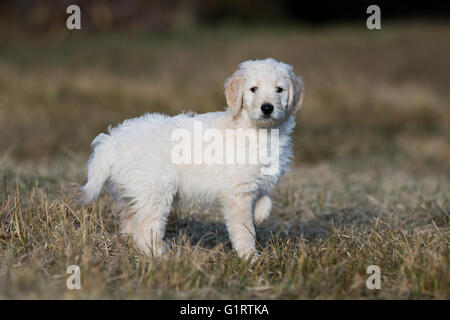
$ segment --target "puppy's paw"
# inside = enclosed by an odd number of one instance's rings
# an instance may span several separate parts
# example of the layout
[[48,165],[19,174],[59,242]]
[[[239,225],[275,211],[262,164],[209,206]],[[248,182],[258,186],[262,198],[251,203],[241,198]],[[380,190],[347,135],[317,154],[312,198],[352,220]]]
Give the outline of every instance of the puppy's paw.
[[250,258],[249,262],[249,266],[252,267],[253,267],[255,263],[256,263],[260,256],[258,252],[255,252]]
[[269,196],[265,195],[256,201],[254,211],[254,222],[257,226],[258,225],[268,218],[270,214],[272,207],[272,202]]

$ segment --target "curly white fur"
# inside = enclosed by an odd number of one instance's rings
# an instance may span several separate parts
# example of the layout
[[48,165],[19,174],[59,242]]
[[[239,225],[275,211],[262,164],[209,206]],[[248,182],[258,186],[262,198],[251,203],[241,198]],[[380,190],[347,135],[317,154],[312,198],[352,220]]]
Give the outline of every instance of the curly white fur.
[[[228,106],[227,111],[202,114],[185,113],[172,117],[160,114],[146,114],[138,118],[127,120],[115,128],[110,128],[108,134],[101,134],[92,141],[93,151],[88,163],[88,182],[83,187],[73,183],[74,192],[82,203],[89,203],[97,197],[103,185],[107,181],[123,206],[121,232],[132,234],[137,247],[145,253],[161,254],[164,250],[163,236],[167,217],[175,203],[183,207],[200,205],[212,209],[219,205],[223,213],[233,247],[241,257],[256,256],[254,223],[259,224],[269,216],[272,204],[268,194],[288,168],[292,158],[292,147],[290,135],[295,125],[295,112],[302,104],[304,88],[301,79],[295,75],[291,66],[270,58],[263,60],[247,61],[240,64],[239,69],[225,82],[225,90]],[[279,169],[274,175],[265,175],[260,171],[265,164],[176,164],[171,161],[171,153],[174,143],[171,139],[172,131],[181,128],[193,132],[194,121],[200,121],[205,129],[214,128],[224,133],[228,129],[258,129],[262,128],[279,129]],[[265,103],[273,104],[273,112],[268,116],[263,114],[261,107]]]

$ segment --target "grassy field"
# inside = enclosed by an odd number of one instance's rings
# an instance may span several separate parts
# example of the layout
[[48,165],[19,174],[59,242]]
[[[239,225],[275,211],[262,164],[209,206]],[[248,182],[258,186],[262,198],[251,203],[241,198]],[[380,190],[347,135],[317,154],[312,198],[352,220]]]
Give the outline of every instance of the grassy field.
[[[449,248],[450,141],[450,59],[450,24],[412,23],[384,24],[382,31],[371,31],[357,26],[342,26],[314,29],[295,26],[272,29],[228,27],[215,30],[198,29],[154,35],[146,33],[69,34],[50,39],[20,37],[1,45],[0,53],[0,298],[88,298],[152,298],[359,299],[450,299]],[[295,133],[295,164],[273,192],[274,208],[270,219],[257,228],[258,246],[262,256],[251,268],[232,251],[226,230],[219,214],[207,216],[197,212],[172,212],[166,234],[172,250],[167,256],[154,260],[139,255],[129,238],[118,235],[117,207],[106,194],[87,208],[76,204],[68,193],[70,181],[84,182],[90,141],[109,125],[148,112],[178,113],[183,110],[205,112],[224,108],[223,82],[243,60],[269,56],[291,63],[306,82],[305,104],[297,117],[298,123]],[[82,290],[67,290],[66,285],[66,267],[80,265]],[[381,290],[369,290],[366,286],[366,267],[377,264],[381,270]]]

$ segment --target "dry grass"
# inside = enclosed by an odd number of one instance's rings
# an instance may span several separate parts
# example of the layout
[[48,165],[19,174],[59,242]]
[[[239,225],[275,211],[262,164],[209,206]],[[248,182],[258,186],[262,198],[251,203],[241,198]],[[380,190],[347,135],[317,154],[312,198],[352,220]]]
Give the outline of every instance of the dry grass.
[[[125,36],[117,34],[88,35],[41,41],[19,39],[4,46],[0,52],[0,165],[3,176],[0,191],[0,298],[423,298],[449,299],[450,294],[449,269],[450,119],[448,84],[450,25],[387,25],[378,33],[349,27],[309,30],[295,27],[276,30],[243,30],[231,28],[213,31],[197,30],[158,36],[138,33]],[[218,215],[206,216],[191,212],[173,212],[169,224],[167,237],[173,251],[167,257],[155,260],[142,257],[132,247],[130,239],[118,236],[118,220],[114,203],[105,195],[92,205],[84,208],[74,203],[66,191],[70,181],[84,181],[90,140],[110,124],[151,110],[175,114],[186,108],[201,112],[221,108],[225,102],[221,88],[223,81],[242,59],[273,56],[291,63],[304,78],[307,86],[307,95],[296,132],[296,166],[272,193],[276,204],[270,220],[257,229],[262,258],[251,268],[237,258],[231,249],[225,227]],[[65,286],[67,265],[79,264],[82,274],[82,291],[69,291]],[[382,290],[366,289],[366,267],[372,264],[380,265],[382,273]]]

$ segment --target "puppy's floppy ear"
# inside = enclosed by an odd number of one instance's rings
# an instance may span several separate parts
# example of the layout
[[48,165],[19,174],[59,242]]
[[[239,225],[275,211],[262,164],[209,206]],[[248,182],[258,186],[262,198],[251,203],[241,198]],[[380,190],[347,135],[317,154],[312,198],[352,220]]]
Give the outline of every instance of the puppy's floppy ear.
[[237,71],[231,77],[227,79],[224,86],[225,88],[225,94],[228,106],[231,111],[231,113],[234,120],[239,114],[241,110],[243,101],[243,87],[244,79],[241,73]]
[[294,114],[300,109],[303,102],[304,91],[304,87],[302,79],[300,77],[293,75],[293,76],[288,78],[289,80],[289,86],[288,113],[288,117],[289,117],[293,114]]

